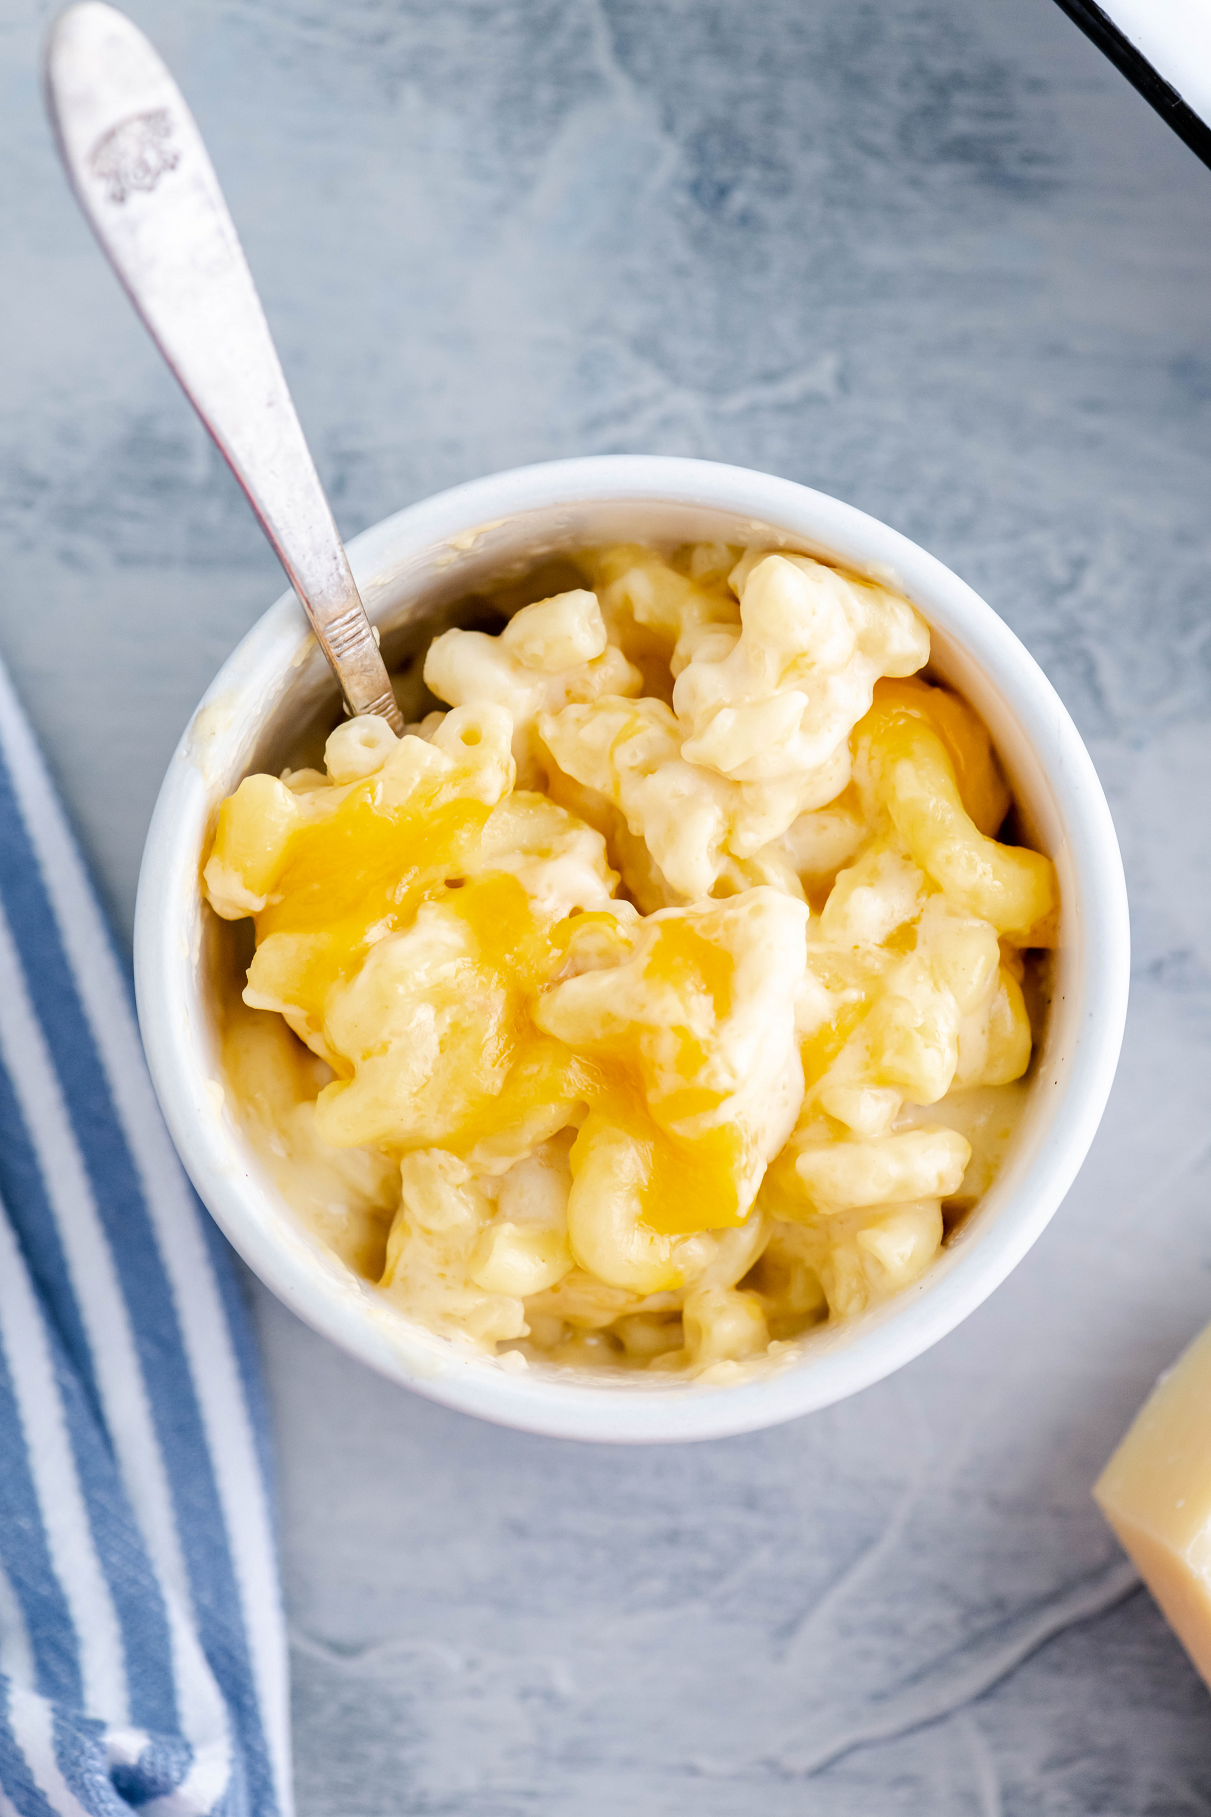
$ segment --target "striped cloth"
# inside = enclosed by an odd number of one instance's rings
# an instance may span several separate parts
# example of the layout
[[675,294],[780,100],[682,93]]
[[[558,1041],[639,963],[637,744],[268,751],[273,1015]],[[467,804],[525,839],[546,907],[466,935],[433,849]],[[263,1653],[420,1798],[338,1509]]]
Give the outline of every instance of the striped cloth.
[[0,667],[0,1817],[108,1817],[136,1808],[144,1816],[288,1817],[290,1802],[285,1650],[268,1484],[267,1426],[250,1333],[223,1241],[191,1192],[161,1120],[142,1056],[126,977],[32,736]]

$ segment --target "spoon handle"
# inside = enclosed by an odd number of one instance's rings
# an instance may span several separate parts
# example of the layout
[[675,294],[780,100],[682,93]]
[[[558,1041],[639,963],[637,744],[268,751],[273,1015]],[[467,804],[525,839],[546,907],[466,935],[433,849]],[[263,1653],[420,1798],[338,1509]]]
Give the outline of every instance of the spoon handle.
[[380,714],[399,732],[403,727],[386,671],[289,393],[255,286],[200,133],[173,79],[146,38],[122,13],[98,0],[84,0],[59,16],[48,44],[45,70],[48,105],[63,161],[80,204],[143,321],[245,492],[302,603],[353,714]]

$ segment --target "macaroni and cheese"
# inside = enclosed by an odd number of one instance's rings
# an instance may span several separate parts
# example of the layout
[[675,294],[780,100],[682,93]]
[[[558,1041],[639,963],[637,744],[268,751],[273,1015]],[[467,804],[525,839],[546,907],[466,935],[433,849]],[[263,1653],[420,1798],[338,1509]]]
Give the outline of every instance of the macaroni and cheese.
[[323,768],[248,777],[223,804],[203,880],[215,911],[255,922],[256,948],[227,1030],[226,1063],[234,1097],[284,1195],[354,1270],[433,1331],[517,1357],[721,1376],[827,1319],[850,1318],[916,1281],[990,1181],[1015,1122],[1042,998],[1036,953],[1053,943],[1059,899],[1049,859],[999,837],[1013,804],[985,728],[962,698],[928,678],[929,630],[910,604],[885,588],[803,555],[699,543],[668,556],[636,545],[577,552],[571,559],[583,584],[515,610],[498,634],[453,629],[432,641],[423,680],[440,705],[398,737],[377,717],[346,720],[327,739]]

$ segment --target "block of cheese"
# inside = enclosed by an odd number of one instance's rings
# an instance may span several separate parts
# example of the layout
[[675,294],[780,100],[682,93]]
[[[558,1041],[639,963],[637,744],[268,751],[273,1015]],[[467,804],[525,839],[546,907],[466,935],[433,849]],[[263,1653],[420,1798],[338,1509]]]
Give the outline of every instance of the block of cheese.
[[1094,1488],[1097,1502],[1205,1681],[1211,1686],[1211,1329],[1207,1327],[1156,1386]]

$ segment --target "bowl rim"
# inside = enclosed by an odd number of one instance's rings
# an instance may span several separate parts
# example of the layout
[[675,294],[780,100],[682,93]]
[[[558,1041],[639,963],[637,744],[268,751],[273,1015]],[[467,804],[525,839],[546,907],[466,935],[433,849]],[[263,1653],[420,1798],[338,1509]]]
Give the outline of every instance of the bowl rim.
[[149,1066],[165,1120],[196,1190],[228,1238],[259,1278],[300,1318],[370,1366],[442,1404],[512,1427],[550,1436],[612,1442],[661,1442],[716,1438],[765,1427],[820,1409],[875,1383],[929,1349],[973,1312],[1021,1260],[1059,1207],[1088,1151],[1108,1098],[1123,1037],[1127,1006],[1130,937],[1125,877],[1110,811],[1093,763],[1067,710],[1038,664],[994,610],[944,564],[886,524],[825,493],[755,470],[677,456],[607,455],[541,463],[463,482],[379,521],[348,544],[351,564],[373,619],[376,574],[403,549],[466,545],[469,535],[528,511],[575,505],[669,503],[748,516],[898,586],[988,676],[1023,732],[1053,791],[1078,889],[1083,953],[1083,1019],[1051,1119],[1025,1177],[988,1230],[979,1233],[939,1280],[927,1274],[842,1345],[789,1358],[784,1367],[732,1382],[627,1388],[618,1378],[561,1380],[555,1371],[519,1371],[430,1335],[403,1350],[357,1276],[319,1272],[302,1245],[269,1236],[255,1203],[259,1189],[231,1152],[214,1107],[214,1087],[197,1062],[187,979],[190,950],[176,921],[184,887],[197,890],[200,728],[213,754],[233,738],[230,700],[251,693],[258,698],[297,661],[306,626],[293,591],[285,591],[240,641],[195,709],[169,766],[150,823],[139,880],[135,926],[136,997]]

